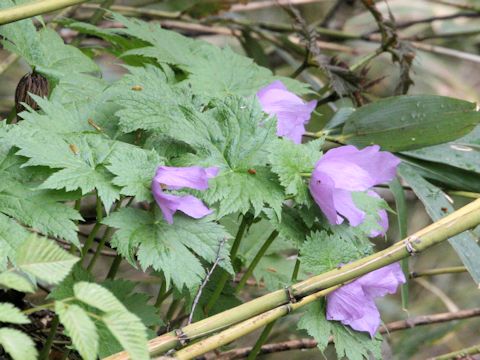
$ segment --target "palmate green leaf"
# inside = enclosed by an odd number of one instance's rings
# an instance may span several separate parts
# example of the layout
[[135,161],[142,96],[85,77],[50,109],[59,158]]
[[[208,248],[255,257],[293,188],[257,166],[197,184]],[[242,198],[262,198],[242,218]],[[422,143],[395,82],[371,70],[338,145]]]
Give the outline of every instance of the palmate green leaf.
[[281,79],[291,91],[301,94],[309,92],[307,85],[293,79],[278,77],[274,77],[269,69],[259,66],[250,59],[235,53],[228,47],[222,49],[205,42],[185,37],[175,32],[166,30],[157,25],[134,19],[128,19],[118,14],[112,14],[115,20],[125,25],[126,29],[116,31],[140,39],[151,45],[145,47],[129,50],[123,56],[136,55],[153,58],[160,63],[172,65],[181,69],[187,74],[186,78],[183,82],[183,87],[191,87],[195,93],[211,98],[232,95],[250,96],[256,94],[260,88],[267,85],[277,79]]
[[12,304],[8,303],[0,303],[0,322],[6,323],[19,324],[25,324],[30,323],[30,321],[27,316],[26,316],[17,308]]
[[25,229],[14,220],[0,213],[0,271],[5,270],[9,260],[13,263],[15,263],[15,256],[16,250],[20,245],[24,241],[28,235],[27,229]]
[[45,100],[35,98],[46,114],[26,113],[24,119],[10,134],[11,143],[20,149],[16,154],[29,158],[23,166],[46,166],[58,170],[49,177],[40,187],[47,189],[60,189],[64,188],[68,191],[80,189],[84,195],[96,189],[105,206],[107,211],[115,200],[119,198],[119,188],[112,183],[113,177],[105,168],[108,158],[122,143],[108,139],[105,135],[99,133],[89,124],[84,112],[66,109],[63,105]]
[[55,311],[70,337],[75,348],[85,360],[93,360],[97,359],[98,347],[98,334],[94,323],[87,314],[80,306],[73,304],[68,304],[57,301],[55,304]]
[[297,203],[304,204],[309,203],[308,199],[310,199],[308,184],[301,175],[303,173],[311,173],[316,163],[320,158],[322,154],[321,147],[323,143],[322,139],[315,140],[302,145],[296,144],[287,139],[279,139],[272,143],[269,159],[270,159],[272,171],[276,173],[279,177],[281,184],[285,187],[287,195],[293,195]]
[[218,217],[237,212],[245,213],[251,208],[256,216],[267,206],[275,211],[278,217],[281,217],[281,207],[285,197],[283,189],[278,182],[278,178],[267,166],[270,147],[276,138],[276,122],[272,119],[266,119],[256,98],[244,98],[232,97],[216,103],[216,107],[206,114],[213,118],[212,125],[219,127],[209,132],[215,135],[207,147],[199,148],[196,156],[192,156],[188,159],[191,165],[198,163],[210,166],[218,166],[221,170],[218,176],[209,181],[209,189],[202,194],[203,198],[210,203],[220,203]]
[[[78,49],[70,45],[66,45],[61,37],[52,29],[45,27],[37,31],[31,19],[24,19],[1,27],[0,34],[5,38],[2,43],[6,49],[17,54],[23,58],[30,66],[35,67],[38,72],[47,74],[51,70],[66,76],[72,73],[87,72],[96,72],[100,69],[92,60]],[[0,8],[11,7],[16,4],[10,0],[2,0],[0,3]]]
[[13,360],[36,360],[38,355],[35,345],[31,338],[24,333],[20,331],[15,329],[5,328],[0,328],[0,344],[7,353],[11,356]]
[[[131,263],[135,264],[135,253],[143,270],[151,266],[156,270],[163,272],[167,282],[173,281],[176,287],[181,289],[185,286],[190,289],[200,284],[205,275],[205,270],[198,256],[210,263],[215,260],[220,241],[226,237],[230,237],[223,227],[207,219],[197,220],[180,215],[175,216],[173,226],[167,223],[157,215],[137,209],[125,208],[110,215],[102,222],[118,229],[111,241],[113,247]],[[219,265],[233,274],[228,255],[228,247],[224,246],[221,255],[224,259]]]
[[164,164],[157,152],[153,150],[149,151],[133,146],[123,146],[120,150],[113,153],[109,160],[108,170],[115,175],[113,182],[116,185],[122,187],[121,194],[131,196],[135,196],[136,201],[152,201],[151,188],[151,183],[157,167]]
[[116,339],[129,354],[131,358],[140,360],[149,358],[147,347],[147,339],[145,326],[137,316],[129,312],[121,302],[107,289],[97,284],[84,282],[81,282],[74,285],[74,294],[77,299],[104,312],[101,316],[101,320]]
[[364,106],[352,113],[345,123],[340,141],[362,147],[372,144],[378,144],[384,149],[390,151],[400,151],[411,150],[442,143],[456,139],[465,135],[473,129],[480,121],[480,113],[475,110],[475,104],[457,99],[431,95],[418,95],[414,96],[397,96],[378,101]]
[[325,317],[325,306],[323,301],[318,301],[308,306],[298,323],[298,328],[305,330],[317,341],[319,350],[323,352],[328,345],[330,336],[333,336],[333,340],[338,358],[341,359],[346,358],[350,360],[378,359],[382,358],[381,350],[382,338],[378,333],[375,338],[371,339],[367,333],[354,331],[354,330],[335,321],[327,321]]
[[[429,216],[435,221],[443,217],[448,213],[454,211],[445,194],[437,187],[428,182],[411,167],[403,162],[398,169],[399,175],[407,182],[424,205]],[[454,249],[461,260],[476,283],[480,285],[480,247],[477,242],[475,237],[469,230],[460,234],[448,239],[449,242]]]
[[23,271],[44,281],[52,284],[56,284],[62,281],[70,271],[73,266],[79,259],[58,246],[54,241],[32,235],[21,245],[17,252],[17,267]]
[[1,273],[0,274],[0,287],[10,288],[22,292],[26,292],[31,293],[35,292],[35,288],[33,284],[24,276],[16,273],[11,270]]
[[325,231],[312,233],[307,239],[300,249],[300,255],[301,265],[304,270],[311,272],[315,274],[319,274],[333,269],[337,267],[355,260],[365,255],[366,250],[363,246],[356,243],[349,237],[335,233],[330,234]]

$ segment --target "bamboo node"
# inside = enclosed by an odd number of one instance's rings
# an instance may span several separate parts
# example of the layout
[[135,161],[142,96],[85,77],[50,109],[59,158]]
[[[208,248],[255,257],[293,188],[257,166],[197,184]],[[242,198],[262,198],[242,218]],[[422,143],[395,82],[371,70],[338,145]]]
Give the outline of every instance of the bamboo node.
[[177,337],[179,341],[181,346],[186,346],[190,341],[190,340],[186,334],[185,334],[181,328],[175,330],[175,334]]
[[418,237],[414,236],[410,236],[404,241],[405,243],[405,247],[407,251],[411,256],[415,256],[418,252],[413,245],[413,243],[417,243],[421,240]]
[[291,286],[285,286],[285,289],[284,287],[289,303],[289,304],[298,302],[297,301],[297,300],[293,294],[293,291]]

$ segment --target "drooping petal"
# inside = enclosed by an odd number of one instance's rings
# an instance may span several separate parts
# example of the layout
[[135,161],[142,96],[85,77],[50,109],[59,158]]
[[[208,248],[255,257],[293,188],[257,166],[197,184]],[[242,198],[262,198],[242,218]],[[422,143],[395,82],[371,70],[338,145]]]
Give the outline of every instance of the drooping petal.
[[176,211],[181,211],[190,217],[198,219],[208,215],[213,212],[199,199],[191,195],[186,195],[182,196],[170,194],[168,194],[161,192],[159,195],[155,196],[155,199],[160,208],[165,219],[169,224],[173,224],[173,216]]
[[355,330],[368,332],[373,339],[381,323],[381,319],[380,314],[373,300],[369,300],[363,304],[363,316],[359,318],[350,320],[346,320],[342,321],[342,323],[351,327]]
[[340,190],[336,189],[333,193],[333,198],[336,211],[346,218],[347,218],[351,226],[355,227],[361,224],[365,219],[366,214],[362,210],[358,209],[353,201],[352,197],[351,192],[344,190]]
[[[383,209],[382,209],[378,211],[378,214],[380,218],[378,222],[381,228],[382,229],[374,230],[369,234],[369,238],[370,237],[384,236],[388,230],[389,226],[389,223],[387,211]],[[369,195],[378,198],[380,198],[380,194],[379,196],[375,191],[368,191],[367,194]]]
[[406,279],[399,263],[395,263],[369,273],[363,276],[357,280],[362,287],[365,294],[370,298],[379,297],[389,294],[393,294],[396,292],[399,285],[405,283]]
[[153,180],[151,184],[151,187],[154,198],[157,204],[161,210],[165,220],[170,224],[173,224],[173,215],[175,211],[170,206],[169,202],[164,198],[164,194],[160,184],[157,181]]
[[349,322],[355,319],[360,319],[365,315],[364,310],[364,305],[370,301],[365,295],[362,286],[355,281],[343,286],[327,295],[327,305],[326,318],[329,320],[345,321]]
[[168,189],[179,189],[185,187],[200,190],[204,190],[208,189],[208,179],[209,179],[217,175],[219,169],[215,167],[205,168],[196,166],[186,167],[175,167],[161,166],[157,168],[154,180],[160,184],[166,185]]
[[316,169],[312,173],[309,185],[310,192],[315,201],[318,205],[331,224],[341,224],[344,219],[337,215],[337,211],[335,207],[334,198],[334,193],[335,189],[334,184],[331,178],[320,170]]
[[310,119],[312,111],[315,109],[317,102],[313,101],[306,103],[299,97],[288,91],[280,81],[276,81],[271,84],[261,89],[257,94],[257,96],[264,112],[271,115],[276,115],[277,119],[277,135],[289,138],[296,143],[300,143],[305,130],[305,125]]

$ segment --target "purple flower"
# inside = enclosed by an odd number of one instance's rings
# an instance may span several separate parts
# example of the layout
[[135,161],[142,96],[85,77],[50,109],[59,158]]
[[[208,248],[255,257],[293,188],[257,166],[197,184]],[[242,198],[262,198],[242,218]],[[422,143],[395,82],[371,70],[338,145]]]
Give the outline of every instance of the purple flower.
[[[316,164],[310,180],[310,191],[314,199],[331,224],[341,224],[347,218],[351,226],[359,226],[365,219],[365,213],[357,208],[350,193],[365,191],[376,185],[390,181],[396,176],[396,169],[401,161],[390,153],[379,151],[380,147],[376,145],[370,146],[360,150],[350,145],[332,149],[325,154]],[[380,223],[382,227],[388,227],[388,221],[385,213],[380,213],[382,219]]]
[[312,101],[305,103],[301,98],[290,92],[287,89],[281,81],[277,80],[257,92],[257,96],[264,112],[270,115],[276,115],[277,119],[277,135],[291,139],[295,143],[301,143],[302,137],[305,132],[305,124],[310,120],[311,114],[316,107],[317,101]]
[[220,169],[216,167],[203,168],[198,166],[186,167],[175,167],[159,166],[157,169],[151,185],[153,195],[166,221],[171,224],[173,223],[173,214],[179,210],[194,218],[201,218],[213,212],[204,205],[202,201],[194,196],[190,195],[186,195],[182,196],[165,193],[163,189],[172,190],[178,190],[185,187],[200,190],[206,190],[208,187],[208,179],[215,177]]
[[369,273],[338,289],[327,296],[327,312],[326,316],[328,320],[336,320],[348,325],[355,330],[368,332],[373,338],[381,323],[380,314],[374,301],[375,298],[395,293],[399,285],[405,283],[405,277],[398,262]]

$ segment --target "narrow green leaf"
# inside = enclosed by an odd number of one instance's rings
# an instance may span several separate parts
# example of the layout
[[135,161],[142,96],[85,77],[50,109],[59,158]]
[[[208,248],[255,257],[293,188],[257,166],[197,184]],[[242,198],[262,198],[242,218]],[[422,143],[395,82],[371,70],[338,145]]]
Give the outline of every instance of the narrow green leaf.
[[77,299],[89,305],[99,309],[105,312],[109,312],[113,311],[120,312],[128,312],[124,305],[108,290],[100,285],[93,283],[84,282],[80,282],[74,285],[74,294]]
[[31,293],[35,292],[35,288],[33,284],[25,277],[19,274],[9,271],[5,271],[7,272],[0,273],[0,286],[13,289],[22,292],[26,292]]
[[53,284],[59,283],[67,276],[73,266],[79,259],[58,246],[54,241],[32,235],[26,240],[18,250],[17,257],[17,265],[19,269],[40,279]]
[[[446,195],[438,188],[428,182],[417,173],[415,169],[402,162],[398,169],[399,175],[407,182],[424,205],[429,216],[435,221],[443,217],[447,214],[453,211],[453,207],[448,200]],[[448,240],[456,252],[476,283],[480,285],[480,247],[476,241],[476,239],[469,230],[463,233],[453,237]]]
[[0,303],[0,322],[18,324],[25,324],[30,323],[30,320],[17,308],[12,304],[10,303]]
[[346,121],[340,140],[350,144],[362,147],[373,144],[379,144],[384,150],[395,151],[400,151],[416,149],[451,141],[467,134],[480,122],[480,113],[476,111],[474,103],[452,98],[430,95],[417,95],[415,96],[400,96],[387,98],[364,106],[355,111]]
[[[404,239],[407,237],[408,221],[407,207],[405,195],[402,185],[397,177],[391,183],[390,181],[389,187],[393,195],[395,200],[397,217],[399,229],[400,239]],[[404,309],[408,309],[409,291],[409,258],[405,258],[407,259],[402,259],[401,264],[405,277],[407,281],[401,286],[401,290],[402,306]]]
[[36,360],[38,355],[35,345],[31,338],[22,332],[18,330],[9,328],[0,328],[0,344],[9,355],[15,360]]
[[84,360],[93,360],[97,359],[98,347],[98,334],[94,323],[80,306],[73,304],[67,304],[57,301],[55,304],[55,310],[61,322],[64,326],[72,340],[73,344]]

